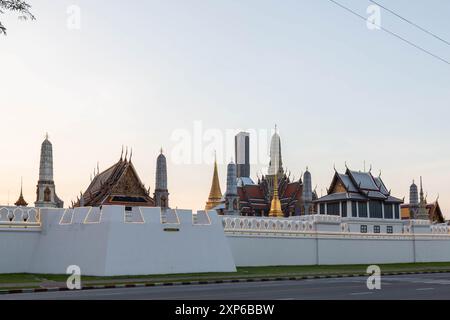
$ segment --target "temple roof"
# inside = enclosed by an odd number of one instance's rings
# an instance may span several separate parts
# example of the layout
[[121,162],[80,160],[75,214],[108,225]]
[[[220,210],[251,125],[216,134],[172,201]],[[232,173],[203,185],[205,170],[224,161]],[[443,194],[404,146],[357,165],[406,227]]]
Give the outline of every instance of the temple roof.
[[237,185],[240,187],[247,185],[253,185],[255,184],[251,178],[249,177],[238,177],[237,180]]
[[388,190],[380,177],[375,177],[369,172],[365,172],[353,171],[347,168],[345,174],[343,174],[336,172],[332,181],[327,195],[316,200],[316,202],[324,202],[346,200],[358,200],[362,201],[373,200],[379,200],[391,203],[403,203],[403,200],[393,197]]
[[[272,198],[269,193],[269,189],[267,180],[264,177],[259,184],[243,185],[238,187],[238,193],[241,205],[241,210],[244,212],[250,212],[254,209],[259,210],[268,210],[270,207]],[[285,213],[290,208],[296,206],[298,202],[302,202],[302,194],[303,186],[301,181],[290,182],[288,178],[285,176],[280,180],[279,187],[279,198],[281,202],[282,209]]]
[[118,162],[106,170],[96,175],[84,193],[75,206],[100,206],[104,204],[115,204],[131,206],[135,205],[144,206],[154,206],[154,200],[149,196],[149,192],[146,190],[137,173],[131,160],[121,158]]
[[[438,200],[434,201],[434,202],[426,204],[426,208],[428,211],[429,217],[431,222],[432,221],[441,223],[445,222],[445,219],[439,204]],[[410,217],[410,208],[411,204],[403,204],[405,205],[401,205],[402,213],[402,218],[407,219],[411,218]]]
[[21,189],[19,199],[15,202],[15,206],[24,207],[28,206],[28,204],[25,200],[23,196],[23,192],[22,183],[21,184]]

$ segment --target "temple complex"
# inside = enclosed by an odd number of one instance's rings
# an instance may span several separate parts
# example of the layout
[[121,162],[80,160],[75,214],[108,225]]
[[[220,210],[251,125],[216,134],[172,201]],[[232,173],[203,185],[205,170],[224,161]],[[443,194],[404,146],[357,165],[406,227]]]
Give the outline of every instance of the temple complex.
[[434,223],[444,223],[445,221],[444,217],[439,204],[438,199],[431,203],[427,202],[426,196],[424,196],[422,177],[420,179],[420,195],[418,189],[418,188],[414,181],[410,187],[410,195],[409,204],[405,204],[401,206],[401,215],[402,219],[428,219]]
[[301,178],[295,181],[291,181],[290,175],[286,174],[283,168],[281,149],[281,139],[276,129],[271,139],[270,150],[270,161],[267,175],[263,175],[255,184],[250,177],[249,154],[249,135],[244,132],[239,133],[236,137],[235,159],[240,159],[241,164],[237,164],[236,186],[237,196],[237,202],[233,193],[235,188],[230,188],[232,177],[236,166],[230,162],[228,167],[227,182],[227,189],[233,190],[231,193],[227,192],[223,199],[221,195],[219,181],[217,175],[217,164],[214,168],[213,182],[206,210],[215,209],[221,214],[235,214],[237,210],[230,210],[230,201],[237,203],[239,214],[246,216],[272,216],[283,217],[296,216],[314,213],[313,200],[317,198],[316,192],[312,190],[311,174],[307,169],[304,175],[305,185]]

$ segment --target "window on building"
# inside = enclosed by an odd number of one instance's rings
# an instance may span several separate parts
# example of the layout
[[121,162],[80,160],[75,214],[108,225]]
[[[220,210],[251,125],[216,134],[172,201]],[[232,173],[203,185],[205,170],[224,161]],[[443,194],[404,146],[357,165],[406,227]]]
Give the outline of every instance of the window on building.
[[384,207],[384,218],[389,219],[393,219],[393,205],[391,204],[385,204]]
[[396,219],[400,219],[400,210],[399,205],[394,205],[395,220]]
[[367,211],[367,203],[365,202],[358,202],[359,217],[364,217],[365,219],[368,215],[367,214],[368,209]]
[[322,203],[320,205],[320,214],[325,214],[325,205],[326,204]]
[[328,203],[327,206],[327,214],[330,215],[340,215],[340,204],[339,202],[337,203]]
[[383,218],[382,207],[382,202],[380,201],[371,201],[370,200],[369,205],[370,218]]
[[342,217],[347,217],[347,202],[342,202]]
[[363,233],[367,233],[367,225],[361,225],[360,228],[360,232]]
[[380,233],[380,226],[379,225],[375,225],[373,228],[374,233]]
[[357,213],[357,202],[352,202],[352,217],[356,217],[358,216]]
[[393,234],[393,226],[387,226],[387,228],[386,232],[389,234]]

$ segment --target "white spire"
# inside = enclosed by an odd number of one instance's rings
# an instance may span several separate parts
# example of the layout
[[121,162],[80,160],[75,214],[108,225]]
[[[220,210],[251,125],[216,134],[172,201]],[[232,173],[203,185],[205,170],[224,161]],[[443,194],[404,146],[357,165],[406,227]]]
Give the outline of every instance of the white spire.
[[53,156],[52,145],[48,139],[48,134],[46,134],[46,138],[43,142],[41,146],[40,164],[39,179],[39,180],[44,181],[53,181]]
[[275,132],[273,136],[272,136],[270,148],[270,163],[268,173],[270,175],[275,175],[275,173],[279,173],[283,171],[282,165],[281,146],[281,140],[279,135],[277,132],[277,128],[275,125]]

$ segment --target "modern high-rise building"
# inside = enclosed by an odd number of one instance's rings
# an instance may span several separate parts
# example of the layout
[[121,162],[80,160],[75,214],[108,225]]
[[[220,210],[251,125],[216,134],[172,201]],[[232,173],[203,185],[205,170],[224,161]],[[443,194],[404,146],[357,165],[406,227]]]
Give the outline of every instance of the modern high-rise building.
[[235,154],[237,169],[237,178],[246,178],[250,177],[250,137],[249,133],[245,132],[241,132],[235,136]]

